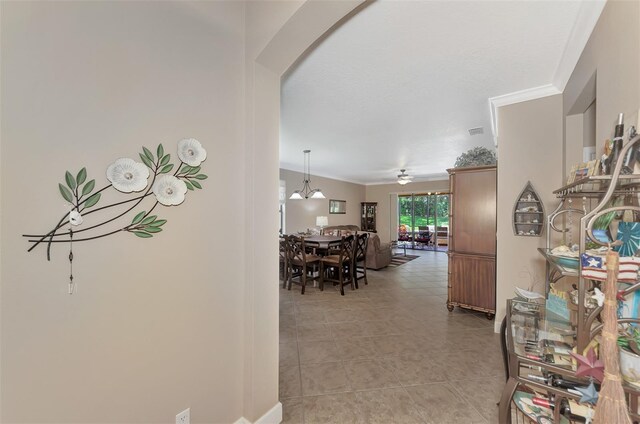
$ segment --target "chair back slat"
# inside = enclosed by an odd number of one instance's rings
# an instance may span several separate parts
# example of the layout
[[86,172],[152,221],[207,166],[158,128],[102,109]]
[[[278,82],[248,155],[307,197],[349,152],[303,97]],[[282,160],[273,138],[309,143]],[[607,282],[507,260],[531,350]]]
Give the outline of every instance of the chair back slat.
[[350,236],[343,237],[340,252],[340,262],[345,264],[345,262],[349,263],[352,261],[354,250],[354,243],[355,238],[354,235],[348,235]]
[[290,254],[289,259],[294,263],[301,264],[305,263],[306,255],[305,242],[304,237],[291,236],[290,239],[291,240],[290,247]]
[[359,233],[354,241],[354,252],[353,256],[355,263],[359,262],[364,261],[366,257],[366,253],[368,245],[369,233]]

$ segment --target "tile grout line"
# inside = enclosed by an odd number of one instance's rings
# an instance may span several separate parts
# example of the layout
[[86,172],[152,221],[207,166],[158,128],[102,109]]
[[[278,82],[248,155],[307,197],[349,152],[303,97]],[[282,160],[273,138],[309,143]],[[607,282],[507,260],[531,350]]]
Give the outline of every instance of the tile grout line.
[[[312,293],[300,302],[300,296],[296,293],[284,300],[292,300],[296,347],[299,368],[301,411],[298,415],[305,422],[312,418],[307,413],[304,400],[313,397],[347,393],[353,394],[390,389],[401,389],[409,398],[412,406],[423,421],[424,416],[415,400],[408,393],[408,387],[430,384],[444,384],[466,401],[466,396],[453,386],[457,380],[433,381],[426,383],[405,384],[400,378],[400,368],[396,369],[388,359],[401,357],[404,350],[392,347],[386,348],[389,354],[381,355],[378,343],[364,343],[365,351],[358,352],[362,345],[354,344],[354,353],[363,353],[364,357],[343,357],[344,348],[349,355],[350,345],[344,341],[353,338],[375,340],[388,336],[392,346],[394,337],[417,338],[416,344],[405,346],[415,353],[442,356],[454,348],[455,340],[442,349],[434,351],[423,341],[437,338],[442,331],[453,331],[461,336],[486,331],[485,318],[472,314],[476,319],[469,319],[463,314],[442,313],[437,299],[443,299],[442,295],[425,293],[438,291],[444,283],[438,285],[438,281],[427,280],[425,285],[420,285],[416,277],[432,268],[426,266],[406,268],[404,272],[396,270],[386,275],[371,273],[369,286],[363,291],[355,291],[349,300],[355,299],[355,304],[341,304],[328,310],[321,306],[336,301],[335,296]],[[322,311],[322,321],[316,324],[327,329],[330,337],[323,336],[321,341],[330,341],[338,355],[337,361],[330,360],[327,362],[339,362],[348,387],[347,391],[308,395],[303,394],[301,375],[301,343],[317,340],[307,340],[300,328],[314,323],[314,317],[305,313],[313,304],[312,311]],[[392,387],[354,389],[353,382],[346,368],[349,361],[371,361],[379,363],[393,378]],[[336,311],[343,311],[341,317],[352,314],[366,318],[353,320],[365,325],[343,338],[340,329],[348,325],[348,321],[328,322]],[[377,328],[386,333],[384,321],[396,329],[388,334],[371,334],[367,326],[373,322],[379,323]],[[489,366],[481,373],[493,376],[493,366]],[[486,424],[486,419],[476,407],[472,408]],[[355,406],[363,416],[362,405]],[[463,352],[478,352],[470,347]],[[422,328],[430,328],[435,331],[424,332]],[[488,343],[485,350],[493,350]],[[411,323],[405,326],[403,322]],[[386,383],[392,380],[384,379]],[[338,348],[342,343],[343,349]]]
[[298,358],[298,375],[300,387],[301,410],[302,416],[302,423],[304,424],[306,423],[304,403],[304,397],[302,381],[302,365],[300,355],[300,343],[298,329],[297,314],[295,310],[295,304],[294,306],[294,314],[296,337],[296,347]]
[[466,396],[453,385],[449,383],[451,382],[449,381],[455,381],[457,380],[452,380],[448,381],[447,380],[447,385],[464,400],[465,400],[468,406],[470,406],[473,410],[477,412],[479,416],[483,418],[483,420],[487,423],[489,422],[489,418],[485,417],[472,403]]

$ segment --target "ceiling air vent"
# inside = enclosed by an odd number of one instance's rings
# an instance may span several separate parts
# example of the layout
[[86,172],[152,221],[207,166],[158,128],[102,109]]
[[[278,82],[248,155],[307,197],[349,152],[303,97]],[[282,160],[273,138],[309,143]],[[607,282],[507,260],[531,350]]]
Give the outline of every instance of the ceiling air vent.
[[483,134],[484,132],[483,127],[478,127],[474,128],[468,129],[470,136],[479,135]]

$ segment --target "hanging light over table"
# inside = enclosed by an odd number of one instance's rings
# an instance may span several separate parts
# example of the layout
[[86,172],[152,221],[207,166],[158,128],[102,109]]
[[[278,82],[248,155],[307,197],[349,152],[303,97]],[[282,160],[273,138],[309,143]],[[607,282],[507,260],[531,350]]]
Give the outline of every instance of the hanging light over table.
[[311,189],[310,182],[310,150],[304,150],[304,175],[303,186],[301,190],[297,190],[293,192],[289,199],[297,200],[310,198],[315,199],[326,199],[320,189]]

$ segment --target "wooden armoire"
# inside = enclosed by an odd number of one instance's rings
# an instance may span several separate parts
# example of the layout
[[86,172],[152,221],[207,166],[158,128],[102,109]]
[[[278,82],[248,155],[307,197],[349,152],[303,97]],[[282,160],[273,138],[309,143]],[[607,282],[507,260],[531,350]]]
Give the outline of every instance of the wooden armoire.
[[486,166],[448,169],[450,181],[450,208],[448,292],[447,308],[451,311],[456,306],[485,312],[489,320],[495,316],[496,292],[496,166]]

